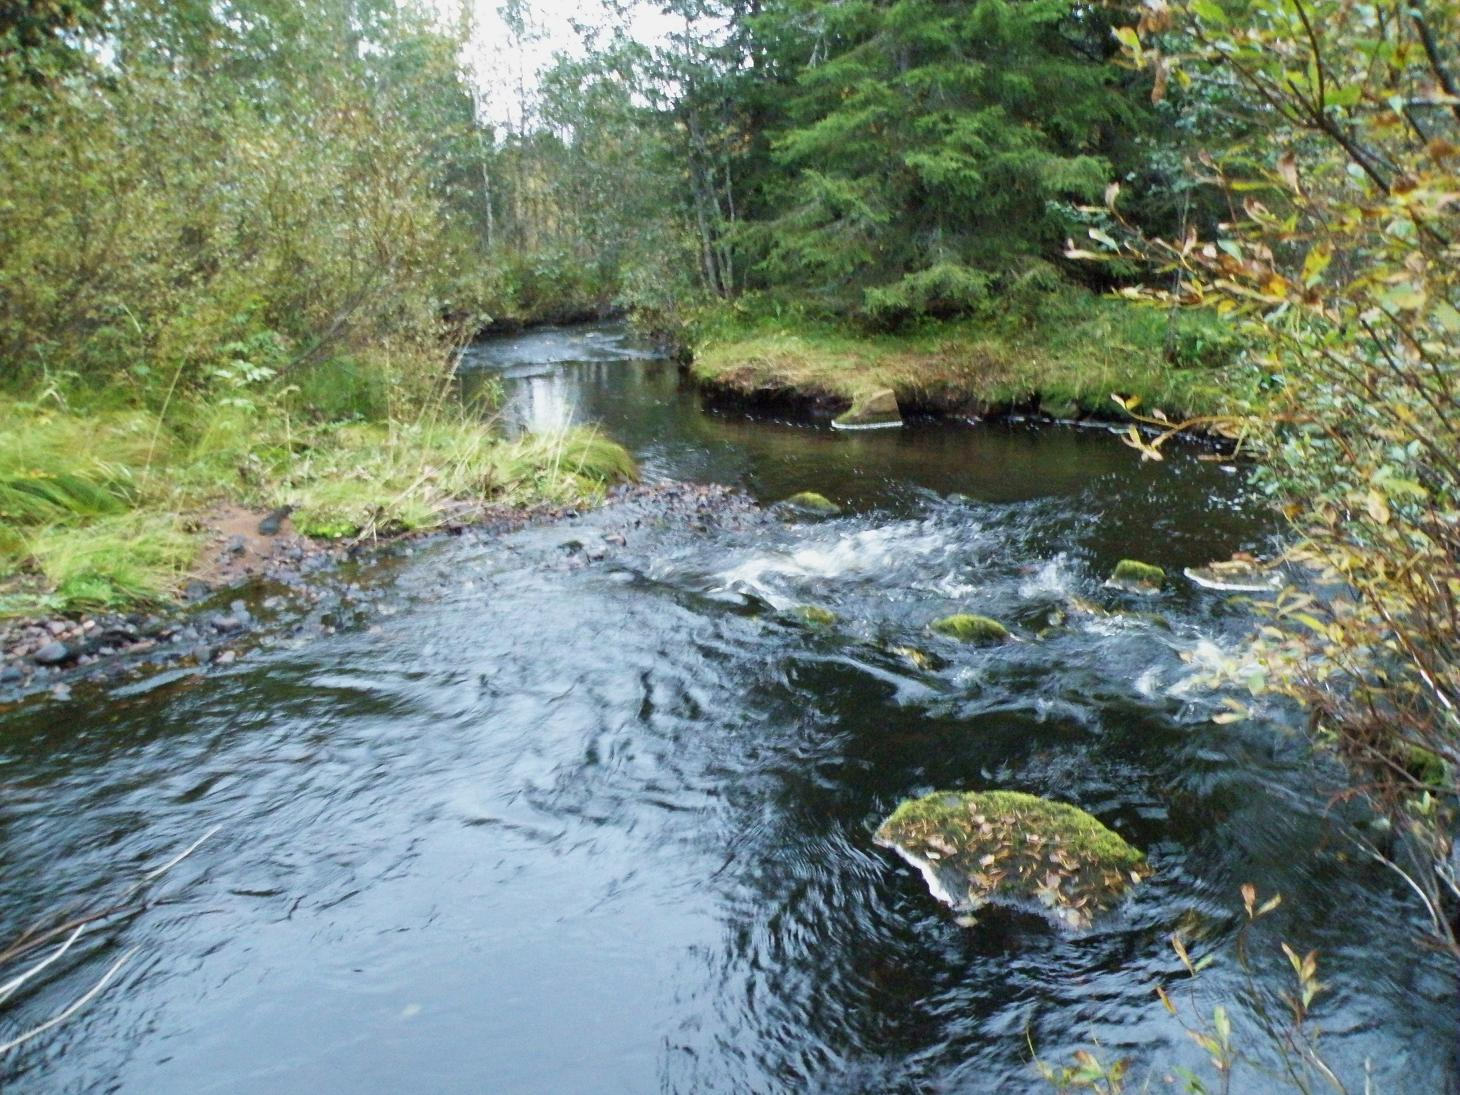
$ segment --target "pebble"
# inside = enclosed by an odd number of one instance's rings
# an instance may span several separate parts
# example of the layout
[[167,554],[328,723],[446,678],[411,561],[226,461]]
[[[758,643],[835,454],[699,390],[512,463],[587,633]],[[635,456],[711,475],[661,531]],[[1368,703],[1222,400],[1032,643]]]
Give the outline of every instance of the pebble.
[[45,666],[57,665],[71,658],[71,651],[65,644],[58,641],[52,641],[42,646],[34,652],[33,659],[39,664]]

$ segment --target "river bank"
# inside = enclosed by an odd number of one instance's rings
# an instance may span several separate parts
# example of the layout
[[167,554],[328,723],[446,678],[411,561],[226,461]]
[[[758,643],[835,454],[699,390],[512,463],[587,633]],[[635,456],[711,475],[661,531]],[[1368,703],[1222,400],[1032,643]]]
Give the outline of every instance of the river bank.
[[1241,414],[1260,401],[1261,376],[1239,361],[1239,347],[1214,316],[1173,316],[1119,301],[1068,291],[1044,301],[1027,316],[1013,311],[880,333],[797,317],[788,322],[762,314],[728,311],[712,314],[693,326],[683,354],[692,380],[717,399],[825,419],[842,414],[877,391],[891,390],[903,414],[980,419],[1034,413],[1056,420],[1130,421],[1127,412],[1111,397],[1117,395],[1145,411],[1159,411],[1173,421],[1227,414]]
[[370,542],[490,519],[503,510],[582,505],[611,484],[635,477],[633,461],[623,449],[590,429],[508,438],[493,427],[490,416],[451,398],[423,406],[322,420],[281,395],[261,394],[248,401],[179,400],[160,408],[75,396],[63,400],[0,398],[0,618],[40,618],[163,607],[175,601],[191,581],[213,582],[221,568],[238,570],[240,551],[217,560],[217,547],[265,533],[272,543],[282,530],[290,551],[301,556],[348,544]]
[[745,495],[715,485],[622,484],[587,502],[587,509],[603,505],[591,532],[576,537],[571,530],[585,512],[585,504],[561,503],[479,505],[457,511],[451,523],[366,542],[345,543],[307,538],[293,530],[286,516],[269,534],[248,530],[272,516],[231,506],[219,511],[208,527],[197,577],[190,578],[176,598],[130,611],[23,617],[0,621],[0,709],[44,692],[57,700],[70,700],[76,689],[109,689],[159,678],[159,686],[177,677],[228,668],[262,646],[324,638],[343,628],[373,626],[377,618],[391,615],[388,572],[439,537],[464,537],[481,544],[530,527],[564,526],[560,565],[568,569],[605,563],[642,526],[722,527],[754,518],[758,511]]

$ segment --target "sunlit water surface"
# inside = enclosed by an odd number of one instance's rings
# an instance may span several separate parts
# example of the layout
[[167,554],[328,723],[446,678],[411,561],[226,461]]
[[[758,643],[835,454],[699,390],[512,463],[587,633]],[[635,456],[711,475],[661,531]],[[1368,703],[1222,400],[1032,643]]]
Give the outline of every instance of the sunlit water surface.
[[[282,636],[228,669],[113,694],[80,690],[71,704],[31,702],[0,718],[0,922],[12,933],[42,909],[109,888],[221,826],[160,888],[168,900],[92,940],[84,958],[3,1022],[7,1032],[57,1011],[128,947],[142,948],[117,983],[78,1017],[7,1062],[6,1091],[249,1092],[1042,1091],[1029,1051],[1056,1062],[1091,1044],[1159,1077],[1204,1057],[1152,995],[1158,980],[1193,1014],[1225,1001],[1248,1048],[1262,1056],[1232,956],[1244,881],[1285,900],[1251,940],[1263,986],[1287,987],[1279,940],[1318,950],[1327,991],[1317,1009],[1328,1057],[1360,1089],[1367,1060],[1378,1091],[1453,1091],[1457,1001],[1444,964],[1414,950],[1415,912],[1393,877],[1356,859],[1320,788],[1330,779],[1278,725],[1212,726],[1216,700],[1192,679],[1248,626],[1243,608],[1182,582],[1142,603],[1100,587],[1112,564],[1128,554],[1169,568],[1270,548],[1274,531],[1233,470],[1186,454],[1153,467],[1102,430],[944,424],[851,434],[704,410],[670,364],[605,327],[539,332],[474,347],[462,365],[465,387],[501,379],[513,429],[592,421],[636,452],[647,477],[737,484],[767,502],[810,487],[844,505],[842,518],[703,531],[648,519],[597,565],[569,565],[564,538],[590,536],[597,517],[502,537],[442,539],[367,574],[361,609],[335,635]],[[1095,932],[1070,936],[1033,917],[996,912],[965,928],[870,833],[901,798],[939,788],[1016,788],[1080,804],[1148,852],[1158,873]],[[991,650],[962,648],[928,635],[927,621],[955,609],[995,615],[1028,640]],[[1180,926],[1216,962],[1193,988],[1184,981],[1167,937]],[[1043,633],[1074,596],[1147,615],[1079,616]],[[813,602],[839,614],[831,629],[801,627],[782,610]],[[933,656],[921,669],[889,648],[910,644]]]

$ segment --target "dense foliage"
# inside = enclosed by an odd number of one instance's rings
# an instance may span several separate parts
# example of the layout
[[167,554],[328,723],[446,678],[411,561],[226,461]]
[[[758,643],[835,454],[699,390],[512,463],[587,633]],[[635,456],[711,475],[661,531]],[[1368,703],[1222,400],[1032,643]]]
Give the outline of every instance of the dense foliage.
[[[338,536],[430,524],[442,499],[515,490],[535,476],[529,449],[499,451],[478,437],[480,425],[444,409],[455,343],[478,325],[494,288],[477,252],[483,146],[473,96],[458,59],[461,36],[426,7],[383,0],[233,0],[221,4],[115,0],[107,5],[11,5],[0,14],[0,402],[0,612],[125,602],[165,591],[196,552],[178,515],[225,496],[268,505],[299,503],[301,525]],[[583,485],[557,445],[536,454],[569,477],[539,484],[547,494]]]
[[785,121],[772,135],[777,176],[766,182],[776,214],[766,225],[767,255],[760,268],[767,279],[838,299],[881,320],[965,313],[980,304],[995,283],[1031,258],[1052,255],[1072,228],[1074,203],[1096,199],[1112,176],[1132,170],[1138,155],[1134,138],[1147,124],[1148,104],[1123,86],[1132,82],[1107,61],[1114,44],[1104,15],[1060,0],[962,3],[902,0],[896,3],[786,4],[769,26],[791,30],[804,51],[785,109]]
[[1264,462],[1260,482],[1289,516],[1299,539],[1290,557],[1312,570],[1308,592],[1287,594],[1241,676],[1253,690],[1294,696],[1308,707],[1316,736],[1352,767],[1356,788],[1393,819],[1397,841],[1371,849],[1399,869],[1424,903],[1436,940],[1460,956],[1455,909],[1460,892],[1455,834],[1460,773],[1460,266],[1460,9],[1452,4],[1349,4],[1331,0],[1260,0],[1237,8],[1206,0],[1150,8],[1139,26],[1121,31],[1130,59],[1203,91],[1249,105],[1261,141],[1218,143],[1204,160],[1212,181],[1230,195],[1232,215],[1213,235],[1152,242],[1133,233],[1122,247],[1179,272],[1178,289],[1144,294],[1183,304],[1212,305],[1253,331],[1254,352],[1280,394],[1248,426]]

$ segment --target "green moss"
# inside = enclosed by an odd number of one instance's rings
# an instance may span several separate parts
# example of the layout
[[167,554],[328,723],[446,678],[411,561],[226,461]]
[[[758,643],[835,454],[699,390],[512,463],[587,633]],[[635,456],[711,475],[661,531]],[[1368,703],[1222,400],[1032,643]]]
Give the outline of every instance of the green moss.
[[959,908],[976,908],[993,900],[1039,908],[1068,926],[1086,926],[1097,913],[1112,906],[1128,887],[1151,873],[1142,853],[1089,814],[1070,805],[1018,792],[993,791],[985,792],[940,792],[904,802],[877,829],[876,842],[897,850],[923,871],[936,895]]
[[803,491],[790,496],[782,502],[783,506],[803,513],[815,515],[831,516],[841,513],[841,508],[823,495],[813,491]]
[[1150,592],[1159,590],[1165,582],[1165,572],[1160,567],[1129,559],[1123,559],[1115,567],[1110,579],[1110,584],[1120,588],[1142,592]]
[[1008,629],[997,621],[985,616],[969,614],[955,614],[933,621],[929,626],[934,631],[966,643],[992,644],[1006,641],[1011,637]]
[[838,622],[837,614],[826,608],[814,605],[803,605],[793,608],[792,614],[804,622],[819,627],[832,627]]
[[1422,783],[1436,787],[1446,787],[1446,766],[1444,760],[1432,751],[1420,746],[1407,745],[1404,752],[1404,767],[1416,779]]

